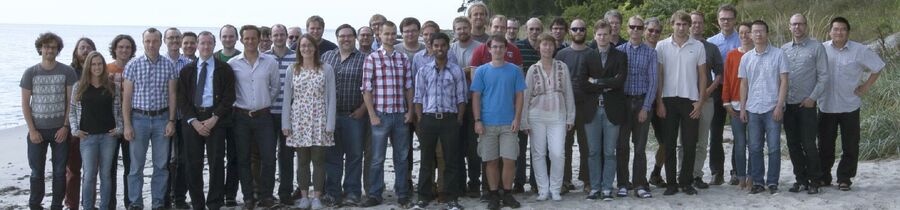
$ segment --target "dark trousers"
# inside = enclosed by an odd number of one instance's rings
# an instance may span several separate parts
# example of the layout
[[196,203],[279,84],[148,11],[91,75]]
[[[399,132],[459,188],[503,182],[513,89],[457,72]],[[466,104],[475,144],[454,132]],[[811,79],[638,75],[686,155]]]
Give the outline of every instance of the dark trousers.
[[[689,114],[693,111],[692,100],[684,98],[671,97],[663,98],[663,102],[666,110],[666,115],[663,124],[663,142],[666,164],[665,162],[666,180],[670,187],[678,186],[685,187],[691,186],[693,179],[693,172],[696,144],[698,140],[699,124],[699,119],[692,119]],[[680,173],[676,173],[677,160],[676,149],[679,132],[682,142],[682,147],[684,152]],[[676,174],[680,175],[676,180]]]
[[[517,133],[519,141],[518,140],[519,147],[518,151],[520,151],[518,157],[516,161],[516,165],[514,183],[515,186],[523,186],[525,182],[532,183],[532,186],[537,186],[533,184],[535,180],[529,180],[526,171],[527,166],[531,164],[530,159],[526,159],[527,152],[528,140],[528,134],[522,130]],[[532,176],[534,171],[531,171]]]
[[69,141],[64,141],[60,143],[55,142],[54,136],[59,128],[53,128],[51,129],[37,129],[43,139],[42,143],[34,144],[29,140],[30,136],[26,137],[28,158],[29,165],[31,169],[29,207],[32,209],[42,209],[41,205],[42,201],[45,196],[45,170],[48,145],[52,151],[51,155],[52,171],[52,194],[51,209],[62,209],[62,203],[65,196],[66,186],[66,168],[69,145]]
[[442,119],[437,119],[435,115],[425,113],[418,125],[419,126],[421,157],[421,168],[430,170],[419,170],[418,193],[421,199],[428,200],[432,200],[435,196],[432,189],[433,185],[434,168],[436,164],[435,151],[437,144],[440,144],[443,151],[445,164],[446,164],[445,176],[440,184],[444,186],[442,190],[445,195],[451,200],[456,200],[461,193],[461,188],[453,186],[466,182],[463,170],[463,156],[459,151],[463,150],[463,145],[459,137],[459,125],[456,114],[444,114]]
[[[713,92],[713,106],[714,114],[710,125],[709,144],[709,159],[710,171],[712,175],[724,175],[724,165],[725,157],[723,143],[723,135],[725,122],[727,113],[723,106],[723,104],[720,91]],[[716,90],[721,90],[721,86],[720,88]]]
[[[276,143],[273,131],[272,118],[271,114],[263,114],[256,116],[252,116],[238,112],[234,112],[234,117],[235,143],[237,152],[238,164],[241,187],[242,194],[245,202],[255,201],[259,199],[273,199],[273,194],[276,159]],[[260,171],[259,180],[255,180],[251,172],[250,155],[251,145],[257,145],[260,151]],[[257,183],[258,185],[258,195],[256,195]]]
[[221,127],[225,130],[226,154],[226,165],[225,190],[225,200],[235,200],[238,189],[239,179],[238,154],[235,141],[236,139],[235,129],[233,116],[230,115],[220,120]]
[[565,157],[563,181],[564,184],[571,184],[573,174],[572,161],[574,144],[577,137],[578,148],[580,160],[579,168],[578,179],[584,182],[586,186],[590,186],[589,181],[588,157],[588,150],[586,134],[583,123],[576,122],[573,129],[567,131],[566,136],[564,150]]
[[[616,151],[617,157],[617,188],[624,188],[641,187],[649,189],[646,176],[647,170],[646,147],[650,121],[650,116],[653,110],[647,110],[647,116],[644,122],[639,122],[638,116],[643,107],[644,96],[628,96],[626,99],[626,120],[621,124],[618,138]],[[629,161],[631,152],[630,143],[634,143],[634,161],[632,169],[634,172],[631,178],[631,183],[628,182],[629,178]]]
[[818,124],[817,111],[816,107],[808,108],[803,108],[796,104],[788,104],[784,114],[783,124],[787,139],[787,144],[793,168],[793,172],[796,178],[797,183],[807,185],[811,183],[815,183],[822,175],[821,164],[816,142],[817,126],[812,126]]
[[[192,209],[203,209],[207,207],[210,209],[220,209],[224,203],[225,169],[224,157],[225,155],[225,133],[224,129],[217,125],[212,128],[208,137],[201,136],[190,124],[182,123],[182,151],[181,155],[182,159],[182,171],[185,178],[184,188],[190,192]],[[204,159],[204,151],[206,152],[206,156],[209,168],[209,190],[207,195],[204,199],[204,182],[203,177]],[[197,120],[205,120],[209,118],[212,113],[199,113]]]
[[81,171],[82,165],[80,151],[80,138],[73,136],[68,136],[68,150],[67,158],[69,159],[66,164],[66,174],[65,178],[66,188],[64,202],[67,207],[72,210],[79,210],[80,205],[81,177]]
[[182,153],[184,153],[183,144],[184,139],[182,126],[183,126],[182,120],[177,120],[175,123],[175,133],[171,140],[173,141],[170,145],[170,150],[171,158],[169,164],[170,178],[168,181],[169,186],[167,188],[165,205],[170,205],[173,201],[178,202],[182,202],[186,201],[186,196],[187,190],[185,180],[185,165]]
[[[460,139],[463,144],[463,151],[465,151],[466,167],[466,171],[468,178],[468,189],[471,191],[476,191],[480,189],[482,183],[481,180],[481,176],[482,162],[480,157],[477,153],[477,137],[474,131],[474,121],[473,114],[471,109],[466,109],[462,125],[460,126],[459,135]],[[471,103],[466,106],[471,108]],[[464,185],[459,187],[465,187]]]
[[[111,198],[117,198],[117,178],[118,164],[116,163],[118,160],[120,149],[121,153],[122,161],[124,172],[122,176],[122,182],[123,192],[128,192],[128,185],[127,172],[130,171],[130,163],[129,142],[123,138],[118,138],[118,148],[114,154],[113,167],[111,167],[111,182],[113,186],[112,190],[110,195],[107,195]],[[117,199],[110,199],[108,209],[116,209],[117,203]],[[123,198],[124,203],[126,207],[131,205],[131,202],[126,194]]]
[[277,155],[279,178],[278,196],[281,201],[289,201],[294,188],[293,182],[294,170],[294,157],[295,149],[287,146],[286,143],[286,138],[281,130],[281,113],[271,113],[272,121],[275,134],[274,135],[277,139]]
[[842,144],[842,155],[837,170],[837,183],[843,183],[852,184],[850,179],[856,176],[858,161],[860,133],[860,127],[859,108],[857,110],[845,113],[829,113],[819,112],[819,154],[821,158],[822,168],[822,176],[821,180],[825,183],[831,183],[832,179],[831,173],[831,169],[835,161],[835,144],[837,137],[839,127]]

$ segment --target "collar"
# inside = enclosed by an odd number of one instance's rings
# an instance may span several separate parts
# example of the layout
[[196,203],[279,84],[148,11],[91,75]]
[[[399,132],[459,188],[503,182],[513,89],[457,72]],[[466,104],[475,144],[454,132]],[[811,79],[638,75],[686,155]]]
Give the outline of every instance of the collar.
[[834,45],[834,41],[833,40],[829,40],[827,44],[833,48],[838,50],[839,51],[843,51],[849,49],[849,48],[853,42],[848,40],[846,44],[842,48],[838,48]]
[[202,68],[202,63],[206,62],[208,66],[214,66],[215,64],[215,58],[214,56],[210,56],[208,59],[204,60],[199,60],[201,58],[198,58],[197,64],[197,68],[199,69]]
[[793,47],[800,46],[806,46],[807,42],[811,40],[810,39],[809,36],[806,36],[797,41],[793,41],[791,42],[791,46],[795,46]]
[[755,55],[761,56],[766,54],[774,47],[770,44],[767,44],[765,51],[761,52],[759,52],[757,48],[752,49]]

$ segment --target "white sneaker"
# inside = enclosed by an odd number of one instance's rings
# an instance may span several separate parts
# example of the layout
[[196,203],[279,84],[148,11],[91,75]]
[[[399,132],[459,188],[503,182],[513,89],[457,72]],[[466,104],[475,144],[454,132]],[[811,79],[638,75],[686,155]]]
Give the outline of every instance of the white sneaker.
[[562,199],[561,195],[558,193],[552,193],[551,196],[552,200],[555,201],[561,201]]
[[320,200],[319,198],[313,198],[310,207],[310,209],[316,210],[324,208],[324,206]]
[[539,193],[539,195],[534,199],[537,201],[545,201],[549,199],[550,197],[549,193]]
[[303,198],[299,200],[301,201],[296,202],[297,204],[296,203],[297,208],[304,209],[308,209],[310,207],[311,203],[310,199],[308,198]]

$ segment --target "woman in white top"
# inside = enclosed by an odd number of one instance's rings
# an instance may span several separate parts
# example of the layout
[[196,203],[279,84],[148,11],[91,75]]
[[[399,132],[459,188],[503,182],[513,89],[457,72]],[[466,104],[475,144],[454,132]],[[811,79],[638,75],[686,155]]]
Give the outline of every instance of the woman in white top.
[[[530,67],[526,75],[526,87],[524,94],[523,116],[521,120],[521,129],[530,134],[531,144],[532,164],[539,192],[536,200],[543,201],[552,197],[553,200],[561,200],[560,193],[564,169],[564,149],[566,132],[574,126],[575,110],[574,98],[568,68],[564,62],[552,58],[557,47],[555,38],[548,34],[541,34],[538,39],[539,51],[541,57],[540,61]],[[549,151],[551,167],[548,177],[546,157]]]
[[[298,62],[289,67],[290,77],[285,78],[283,89],[284,95],[282,118],[282,128],[286,141],[287,146],[296,148],[298,155],[297,175],[301,197],[297,204],[300,209],[320,209],[324,207],[320,199],[325,183],[325,149],[334,145],[334,131],[336,108],[335,82],[332,67],[321,62],[317,39],[306,34],[300,37],[297,53]],[[310,178],[313,180],[313,195],[309,199]],[[313,165],[313,175],[310,177],[310,163]]]

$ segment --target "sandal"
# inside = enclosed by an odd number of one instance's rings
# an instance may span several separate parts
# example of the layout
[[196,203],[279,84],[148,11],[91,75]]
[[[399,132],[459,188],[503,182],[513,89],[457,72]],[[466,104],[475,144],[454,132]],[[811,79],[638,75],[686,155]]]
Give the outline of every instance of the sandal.
[[848,183],[839,183],[838,188],[839,190],[844,191],[850,191],[851,189],[850,184]]

